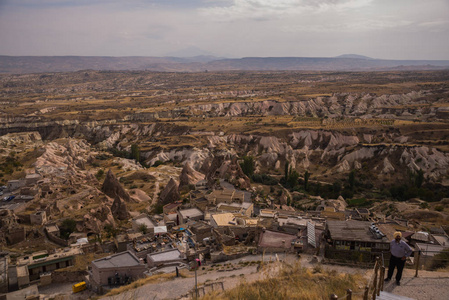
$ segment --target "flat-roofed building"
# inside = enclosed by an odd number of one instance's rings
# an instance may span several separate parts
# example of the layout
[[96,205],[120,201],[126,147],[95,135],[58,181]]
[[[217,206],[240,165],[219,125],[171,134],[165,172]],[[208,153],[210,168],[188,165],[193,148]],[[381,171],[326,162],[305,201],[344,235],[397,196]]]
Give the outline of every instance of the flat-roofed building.
[[138,231],[140,230],[141,226],[146,226],[148,232],[154,232],[154,229],[155,225],[148,216],[149,215],[143,214],[140,215],[132,220],[132,224],[133,230]]
[[292,242],[293,242],[299,239],[296,235],[275,231],[265,230],[260,234],[258,245],[258,251],[263,252],[265,251],[270,252],[289,252],[293,250],[293,246]]
[[369,222],[365,221],[359,221],[351,220],[343,221],[330,220],[326,221],[325,236],[327,240],[325,254],[327,258],[359,259],[367,261],[372,261],[383,252],[388,252],[390,244],[390,240],[376,227]]
[[244,192],[239,190],[224,188],[226,189],[220,190],[215,190],[213,191],[209,194],[205,196],[210,204],[212,205],[216,205],[220,203],[227,203],[229,204],[233,202],[237,202],[241,203],[244,202]]
[[34,173],[33,174],[29,174],[25,176],[26,185],[29,185],[36,184],[40,179],[41,181],[42,177],[40,174]]
[[229,204],[225,203],[221,203],[217,205],[217,211],[223,212],[240,213],[249,217],[251,217],[254,212],[254,207],[253,203],[245,202],[241,203],[237,202],[234,202]]
[[259,216],[262,218],[273,218],[277,217],[278,213],[274,210],[266,209],[261,209],[259,213]]
[[10,180],[9,182],[8,180],[7,186],[9,191],[13,191],[19,189],[21,187],[25,186],[26,182],[25,180]]
[[163,206],[163,212],[164,214],[175,213],[177,212],[178,208],[182,206],[182,202],[176,202],[172,203],[169,203]]
[[30,221],[32,225],[42,225],[46,223],[47,222],[47,218],[46,213],[45,211],[37,211],[37,212],[30,214]]
[[[123,252],[92,261],[91,264],[91,278],[93,286],[114,285],[118,285],[123,284],[126,278],[133,280],[143,277],[147,267],[130,251]],[[119,282],[116,282],[118,278]]]
[[180,210],[177,212],[178,216],[177,222],[178,220],[179,224],[177,225],[181,225],[187,223],[188,220],[193,220],[195,221],[204,220],[204,213],[200,210],[197,208],[189,208],[191,209]]
[[210,220],[211,226],[216,228],[218,227],[229,226],[233,226],[237,225],[237,219],[233,213],[220,213],[222,214],[217,214],[211,215],[211,219]]
[[23,287],[28,286],[30,282],[29,271],[27,266],[25,265],[21,265],[23,266],[18,266],[16,267],[17,277],[17,282],[19,289]]
[[46,251],[42,251],[36,252],[30,255],[19,257],[17,260],[17,265],[19,266],[26,265],[28,269],[30,282],[40,278],[40,274],[53,271],[59,269],[67,267],[73,265],[75,256],[82,254],[82,250],[79,248],[65,248],[65,249],[52,254],[50,254]]
[[206,211],[209,204],[209,201],[204,197],[200,197],[191,200],[191,204],[203,211]]
[[209,238],[212,237],[212,227],[209,225],[202,222],[197,222],[189,226],[190,231],[195,235],[196,242],[202,242],[205,238]]
[[437,242],[438,244],[443,246],[445,247],[449,247],[449,237],[447,235],[441,234],[434,234],[433,237]]
[[181,253],[178,249],[173,249],[171,250],[163,251],[161,252],[151,253],[147,255],[147,263],[149,268],[151,268],[159,266],[165,264],[169,264],[185,262],[185,255]]
[[49,234],[51,234],[59,237],[60,235],[60,231],[59,227],[55,224],[51,225],[49,225],[45,226],[45,231]]

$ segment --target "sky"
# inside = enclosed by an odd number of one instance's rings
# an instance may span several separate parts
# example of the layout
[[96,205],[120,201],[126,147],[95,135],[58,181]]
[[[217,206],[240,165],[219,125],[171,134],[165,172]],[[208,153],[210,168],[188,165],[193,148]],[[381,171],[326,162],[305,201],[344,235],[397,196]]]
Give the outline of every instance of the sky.
[[213,55],[221,57],[332,57],[344,54],[355,54],[384,59],[422,59],[449,60],[449,0],[203,0],[0,0],[0,55],[58,56],[63,55],[98,56],[180,56]]

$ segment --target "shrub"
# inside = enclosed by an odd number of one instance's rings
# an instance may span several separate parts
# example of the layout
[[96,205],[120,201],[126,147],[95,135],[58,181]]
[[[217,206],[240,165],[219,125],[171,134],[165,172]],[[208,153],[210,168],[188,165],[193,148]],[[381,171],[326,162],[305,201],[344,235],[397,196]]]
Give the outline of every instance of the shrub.
[[160,165],[164,164],[164,162],[160,160],[159,160],[155,161],[155,163],[151,166],[154,167],[158,167]]
[[444,206],[440,205],[437,205],[435,208],[436,211],[441,212],[444,210]]
[[70,234],[74,232],[76,228],[76,221],[72,219],[65,219],[60,226],[60,237],[67,240],[69,238]]

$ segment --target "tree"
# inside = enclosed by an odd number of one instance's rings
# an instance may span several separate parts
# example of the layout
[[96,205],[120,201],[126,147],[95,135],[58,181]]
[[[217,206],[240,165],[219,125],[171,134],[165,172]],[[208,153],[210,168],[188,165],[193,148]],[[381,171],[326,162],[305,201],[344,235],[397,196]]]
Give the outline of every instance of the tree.
[[138,229],[140,229],[138,230],[144,234],[146,234],[148,232],[148,228],[147,225],[143,224],[141,224]]
[[418,188],[422,188],[421,187],[424,181],[424,171],[423,173],[422,169],[419,169],[416,173],[415,178],[415,182],[414,182],[416,187]]
[[288,181],[289,173],[289,163],[287,160],[284,167],[284,171],[285,181],[286,182]]
[[99,180],[103,177],[104,173],[104,170],[103,169],[99,169],[95,176],[97,179],[98,180]]
[[292,168],[290,166],[290,169],[288,175],[287,183],[291,188],[295,187],[298,183],[299,176],[300,176],[298,172]]
[[349,174],[348,181],[350,190],[353,192],[354,191],[355,181],[355,170],[352,170]]
[[118,230],[114,228],[111,224],[106,224],[104,227],[104,229],[106,233],[106,237],[108,238],[112,237],[116,237],[116,236],[118,232]]
[[304,188],[307,192],[308,188],[308,181],[310,177],[311,173],[306,170],[304,174]]
[[69,238],[70,234],[74,232],[76,228],[76,221],[72,219],[65,219],[60,226],[60,237],[67,240]]
[[140,150],[138,145],[137,144],[133,144],[131,147],[131,158],[136,160],[136,162],[140,162]]
[[250,177],[254,174],[254,158],[251,156],[244,156],[243,159],[243,161],[240,165],[244,174]]

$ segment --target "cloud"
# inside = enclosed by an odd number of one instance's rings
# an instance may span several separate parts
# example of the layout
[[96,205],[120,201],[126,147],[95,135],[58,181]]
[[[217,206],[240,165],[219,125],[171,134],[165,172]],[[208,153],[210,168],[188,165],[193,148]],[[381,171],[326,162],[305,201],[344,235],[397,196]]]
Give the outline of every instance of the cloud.
[[372,0],[233,0],[230,5],[209,7],[200,9],[201,15],[209,16],[221,22],[250,19],[259,20],[265,20],[276,19],[291,15],[298,15],[334,12],[338,12],[365,7],[371,4]]

